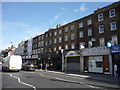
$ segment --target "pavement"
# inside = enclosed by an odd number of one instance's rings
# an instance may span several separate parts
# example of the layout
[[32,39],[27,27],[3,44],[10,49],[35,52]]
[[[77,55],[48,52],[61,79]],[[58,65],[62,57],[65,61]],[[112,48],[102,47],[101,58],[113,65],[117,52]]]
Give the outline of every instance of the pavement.
[[[110,83],[112,83],[120,85],[120,77],[116,77],[116,78],[113,76],[109,74],[104,74],[94,73],[82,72],[84,73],[78,72],[70,72],[66,71],[68,72],[58,71],[48,71],[50,70],[47,71],[46,72],[59,74],[71,76],[83,78],[91,80],[95,80],[102,81]],[[35,70],[38,71],[44,71],[46,70]]]

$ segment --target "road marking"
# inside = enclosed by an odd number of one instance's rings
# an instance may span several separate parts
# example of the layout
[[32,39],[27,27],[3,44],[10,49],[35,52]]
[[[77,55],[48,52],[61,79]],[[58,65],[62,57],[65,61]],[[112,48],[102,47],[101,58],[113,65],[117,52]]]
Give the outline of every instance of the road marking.
[[[63,75],[56,73],[54,73],[60,76],[62,76],[73,78],[82,79],[86,79],[83,77],[74,77],[71,75],[69,75],[69,76],[65,74]],[[41,72],[44,73],[46,72]],[[50,73],[49,71],[48,73]],[[71,77],[71,76],[72,76],[73,77]]]
[[80,82],[69,80],[64,79],[56,77],[56,79],[64,81],[67,81],[75,83],[79,83],[83,85],[85,85],[92,88],[99,88],[91,85],[87,85],[82,82]]
[[20,83],[33,88],[35,90],[36,90],[35,86],[22,82],[21,82],[19,77],[13,76],[11,73],[10,76],[17,79],[19,83]]

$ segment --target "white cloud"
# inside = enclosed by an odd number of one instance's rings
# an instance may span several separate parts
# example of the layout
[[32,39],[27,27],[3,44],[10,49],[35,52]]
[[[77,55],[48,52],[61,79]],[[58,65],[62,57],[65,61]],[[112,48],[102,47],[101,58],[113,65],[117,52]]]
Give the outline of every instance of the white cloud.
[[81,4],[79,8],[74,10],[76,12],[78,12],[85,11],[87,8],[85,3],[82,4],[82,6]]

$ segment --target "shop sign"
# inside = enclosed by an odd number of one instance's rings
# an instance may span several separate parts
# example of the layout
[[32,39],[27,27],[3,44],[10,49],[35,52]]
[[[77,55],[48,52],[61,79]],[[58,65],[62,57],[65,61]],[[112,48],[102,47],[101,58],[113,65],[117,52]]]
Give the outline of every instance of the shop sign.
[[111,52],[114,53],[120,53],[120,45],[112,45]]
[[67,57],[71,57],[80,56],[80,54],[78,52],[74,51],[70,51],[64,56]]
[[38,55],[32,55],[32,58],[38,58]]
[[105,47],[99,47],[87,48],[82,50],[82,56],[86,56],[95,55],[109,55],[110,53],[110,49],[108,47],[104,46]]

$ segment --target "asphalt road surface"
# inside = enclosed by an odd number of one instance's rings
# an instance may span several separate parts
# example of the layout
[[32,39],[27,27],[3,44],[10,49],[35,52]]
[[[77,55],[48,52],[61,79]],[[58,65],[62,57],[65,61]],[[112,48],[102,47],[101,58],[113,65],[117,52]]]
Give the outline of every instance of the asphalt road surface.
[[92,80],[88,80],[84,78],[70,76],[57,74],[56,73],[52,73],[45,71],[22,71],[18,72],[0,72],[0,75],[2,75],[2,86],[3,90],[6,88],[8,89],[10,88],[14,89],[15,88],[19,88],[23,90],[23,89],[36,90],[40,89],[41,90],[41,88],[79,88],[98,89],[105,90],[114,89],[118,89],[118,85],[114,84],[115,83],[111,83],[100,81]]

